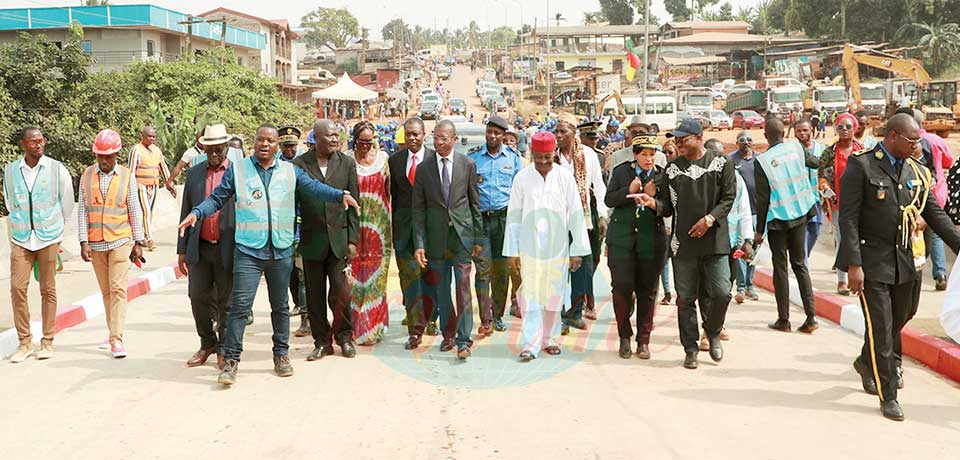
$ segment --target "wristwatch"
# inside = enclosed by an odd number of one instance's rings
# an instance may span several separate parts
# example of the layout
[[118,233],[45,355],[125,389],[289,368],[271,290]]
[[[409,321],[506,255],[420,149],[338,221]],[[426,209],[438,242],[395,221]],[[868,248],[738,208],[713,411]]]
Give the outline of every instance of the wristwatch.
[[348,190],[342,190],[343,194],[346,195],[352,195],[350,191]]
[[715,218],[710,214],[708,214],[704,216],[705,221],[708,227],[712,227],[715,222]]

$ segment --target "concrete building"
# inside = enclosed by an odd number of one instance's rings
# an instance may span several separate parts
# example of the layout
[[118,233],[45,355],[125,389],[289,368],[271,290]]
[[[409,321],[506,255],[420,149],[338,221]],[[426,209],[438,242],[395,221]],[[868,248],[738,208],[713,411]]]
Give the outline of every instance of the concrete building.
[[636,49],[641,47],[645,33],[649,33],[651,46],[655,41],[659,29],[652,26],[646,30],[644,25],[618,25],[594,24],[592,25],[556,27],[539,27],[528,34],[523,35],[521,44],[511,48],[511,54],[516,58],[529,55],[530,50],[538,51],[540,58],[550,70],[560,71],[576,67],[599,67],[604,72],[626,73],[626,40],[631,39]]
[[229,24],[264,35],[267,39],[265,47],[260,50],[259,56],[255,56],[250,66],[259,68],[262,73],[272,76],[281,84],[296,84],[298,61],[295,44],[301,36],[291,29],[286,19],[279,19],[269,20],[226,8],[221,7],[199,14],[200,17],[208,19],[226,19]]
[[[340,67],[352,65],[350,63],[355,63],[358,73],[364,73],[375,72],[379,69],[391,68],[394,55],[394,48],[392,40],[377,41],[371,40],[367,40],[365,49],[361,40],[357,40],[344,47],[335,50],[335,64]],[[364,65],[360,68],[359,62],[363,61]]]
[[[187,14],[151,5],[108,5],[104,6],[91,6],[0,9],[0,43],[15,40],[20,32],[46,34],[53,43],[62,43],[67,37],[69,23],[78,22],[84,29],[83,49],[95,60],[92,66],[95,70],[117,70],[134,61],[148,61],[164,62],[176,60],[187,53],[188,45],[187,40],[188,26],[179,23],[188,20]],[[224,28],[219,24],[193,24],[190,45],[197,52],[220,45],[221,40],[233,51],[239,64],[259,68],[251,65],[267,46],[266,35],[229,25]]]
[[669,22],[663,25],[660,29],[660,34],[664,40],[696,34],[715,32],[720,33],[743,34],[748,34],[752,26],[748,23],[743,21],[686,21],[682,22]]

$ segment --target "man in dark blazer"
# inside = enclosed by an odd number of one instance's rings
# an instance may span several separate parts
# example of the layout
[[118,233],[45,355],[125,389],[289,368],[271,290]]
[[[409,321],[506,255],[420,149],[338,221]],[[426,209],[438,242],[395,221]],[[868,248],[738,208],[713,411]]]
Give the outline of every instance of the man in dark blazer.
[[[423,271],[414,258],[415,249],[412,220],[413,192],[417,168],[429,156],[434,155],[433,151],[423,146],[424,134],[424,124],[419,118],[410,118],[403,125],[406,147],[389,158],[391,198],[392,202],[392,236],[402,293],[402,300],[406,313],[406,322],[409,338],[405,348],[409,350],[417,348],[425,331],[429,334],[435,334],[427,324],[427,317],[432,319],[433,310],[423,311],[431,306],[423,303]],[[421,317],[425,318],[423,324],[417,320]]]
[[[301,237],[298,250],[303,260],[309,320],[315,348],[307,357],[308,361],[317,360],[334,353],[333,340],[340,346],[344,357],[351,358],[356,355],[350,309],[350,285],[345,271],[351,259],[356,256],[359,233],[359,219],[355,209],[344,210],[343,206],[329,205],[308,194],[298,192],[297,197],[301,214]],[[355,160],[340,151],[340,134],[334,123],[324,118],[314,123],[315,147],[292,162],[314,178],[334,188],[345,190],[355,196],[359,196],[358,180]],[[332,329],[327,317],[328,304],[333,314]]]
[[[224,206],[222,210],[199,222],[177,240],[178,265],[181,271],[188,275],[188,291],[196,329],[201,341],[200,349],[188,360],[187,366],[194,367],[203,365],[211,354],[217,353],[218,366],[222,368],[222,354],[220,350],[225,334],[227,314],[232,299],[233,285],[233,264],[235,221],[235,199],[231,198]],[[228,136],[223,125],[207,126],[199,142],[209,158],[188,170],[182,198],[181,221],[220,184],[224,173],[231,165],[226,157]],[[214,330],[215,322],[218,330]]]
[[[421,268],[427,268],[425,288],[426,302],[431,302],[434,308],[439,308],[443,339],[440,351],[448,351],[456,345],[459,359],[469,358],[472,342],[470,335],[473,325],[472,297],[470,287],[471,261],[481,253],[484,232],[476,176],[476,164],[469,158],[452,150],[457,141],[456,128],[452,122],[444,120],[437,123],[433,133],[436,152],[417,167],[413,196],[413,221],[416,259]],[[451,271],[455,279],[457,296],[455,309],[450,295]],[[417,321],[425,321],[422,315]]]

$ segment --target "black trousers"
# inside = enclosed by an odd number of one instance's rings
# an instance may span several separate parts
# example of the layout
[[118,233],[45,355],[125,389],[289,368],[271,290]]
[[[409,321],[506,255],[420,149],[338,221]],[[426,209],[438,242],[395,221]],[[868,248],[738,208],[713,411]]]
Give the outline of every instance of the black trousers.
[[[700,285],[698,301],[701,306],[700,310],[701,324],[705,331],[707,321],[706,314],[711,308],[710,299],[706,292],[704,283]],[[737,249],[735,248],[731,250],[731,255],[727,257],[730,271],[730,278],[731,286],[735,285],[736,281],[736,272],[738,268],[739,260],[732,257],[732,252]]]
[[660,277],[666,258],[666,251],[658,247],[656,257],[649,259],[640,259],[636,257],[608,257],[608,265],[610,269],[612,281],[612,294],[614,310],[620,339],[633,337],[633,331],[631,321],[631,316],[636,310],[637,344],[649,344],[652,331]]
[[501,212],[484,213],[485,235],[483,243],[483,250],[478,257],[472,258],[477,270],[474,282],[474,287],[480,308],[481,323],[486,324],[492,322],[494,318],[502,318],[504,314],[509,282],[509,275],[507,258],[502,255],[502,251],[505,228],[506,209]]
[[704,329],[708,337],[716,337],[722,329],[731,297],[730,292],[731,288],[729,255],[723,254],[690,257],[672,257],[677,295],[679,335],[685,352],[698,352],[699,326],[696,312],[698,298],[704,317]]
[[296,261],[300,256],[295,256],[294,266],[291,273],[289,285],[290,296],[296,308],[301,309],[301,316],[306,309],[306,295],[304,277],[302,269],[296,266]]
[[395,255],[399,273],[399,278],[402,294],[402,300],[406,315],[408,335],[413,336],[422,336],[426,326],[427,318],[431,317],[433,305],[424,303],[424,270],[417,263],[413,255],[412,239],[405,248],[395,247]]
[[[201,241],[199,245],[199,262],[189,266],[188,291],[196,329],[201,341],[201,348],[206,349],[214,347],[222,347],[227,324],[227,313],[232,302],[233,286],[233,273],[227,270],[223,265],[219,246]],[[214,321],[217,325],[219,330],[214,331]]]
[[[307,310],[315,347],[331,346],[335,334],[337,343],[341,345],[345,342],[353,341],[353,328],[351,320],[350,299],[350,287],[344,272],[345,266],[345,260],[335,256],[332,251],[327,251],[326,257],[321,259],[303,260],[306,286],[307,303],[313,306]],[[328,306],[333,314],[332,328],[327,316]]]
[[869,367],[879,390],[881,401],[897,399],[897,368],[901,365],[902,353],[901,330],[917,311],[922,283],[919,277],[911,282],[894,285],[865,280],[863,292],[860,299],[864,314],[866,327],[863,346],[858,360]]
[[814,300],[812,288],[812,284],[806,262],[806,224],[783,230],[768,230],[768,237],[772,254],[773,274],[773,280],[778,312],[778,319],[789,320],[790,308],[790,298],[789,275],[787,264],[788,260],[797,280],[804,311],[808,319],[815,317]]

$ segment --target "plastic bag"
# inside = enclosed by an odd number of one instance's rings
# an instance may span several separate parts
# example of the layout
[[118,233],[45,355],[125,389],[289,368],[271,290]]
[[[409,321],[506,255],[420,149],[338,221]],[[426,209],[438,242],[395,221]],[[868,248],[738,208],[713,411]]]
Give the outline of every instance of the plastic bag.
[[940,316],[940,322],[949,337],[960,344],[960,269],[958,269],[958,264],[954,264],[950,275],[942,309]]

